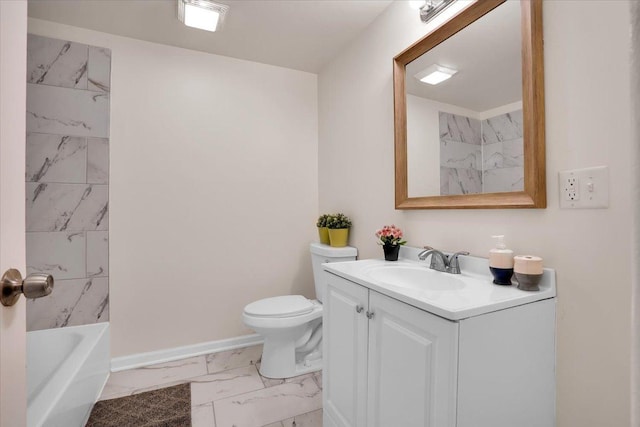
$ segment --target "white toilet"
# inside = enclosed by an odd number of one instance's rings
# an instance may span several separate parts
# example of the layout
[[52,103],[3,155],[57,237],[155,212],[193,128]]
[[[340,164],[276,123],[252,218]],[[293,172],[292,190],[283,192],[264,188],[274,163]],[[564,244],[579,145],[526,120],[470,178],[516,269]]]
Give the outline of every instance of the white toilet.
[[317,300],[310,300],[300,295],[281,296],[263,299],[249,304],[244,308],[243,317],[244,324],[264,337],[264,343],[260,371],[263,376],[270,378],[289,378],[322,369],[322,304],[325,282],[322,277],[326,274],[320,264],[332,262],[351,261],[356,259],[357,249],[352,247],[335,248],[319,243],[312,243],[310,248],[315,286]]

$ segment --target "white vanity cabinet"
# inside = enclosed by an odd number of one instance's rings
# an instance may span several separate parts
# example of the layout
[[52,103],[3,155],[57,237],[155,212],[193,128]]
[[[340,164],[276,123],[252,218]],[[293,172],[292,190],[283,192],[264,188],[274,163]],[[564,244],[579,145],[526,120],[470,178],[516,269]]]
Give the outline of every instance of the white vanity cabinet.
[[366,417],[368,340],[369,320],[366,316],[368,309],[368,289],[343,279],[327,274],[328,285],[325,289],[323,308],[323,427],[365,426]]
[[555,321],[555,299],[548,299],[454,321],[440,317],[329,272],[326,276],[323,322],[323,379],[324,427],[551,427],[555,425],[554,325]]

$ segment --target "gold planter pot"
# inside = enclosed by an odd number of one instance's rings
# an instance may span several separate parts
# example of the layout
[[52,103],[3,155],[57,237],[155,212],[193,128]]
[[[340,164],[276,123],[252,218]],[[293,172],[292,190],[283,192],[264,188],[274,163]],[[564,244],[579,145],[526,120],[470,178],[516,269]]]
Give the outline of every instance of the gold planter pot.
[[349,233],[348,227],[343,229],[328,229],[329,234],[330,244],[333,247],[343,247],[347,246]]
[[318,231],[319,235],[320,243],[329,245],[330,243],[329,230],[327,227],[318,227]]

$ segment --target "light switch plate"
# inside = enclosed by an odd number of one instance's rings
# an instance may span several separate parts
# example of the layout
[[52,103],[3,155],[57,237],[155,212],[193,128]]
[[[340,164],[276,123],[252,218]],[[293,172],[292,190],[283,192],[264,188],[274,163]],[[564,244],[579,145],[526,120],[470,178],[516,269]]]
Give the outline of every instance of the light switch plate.
[[595,208],[607,208],[609,204],[609,174],[607,166],[599,166],[590,168],[578,169],[563,171],[559,172],[559,185],[560,207],[569,209],[576,208],[588,209]]

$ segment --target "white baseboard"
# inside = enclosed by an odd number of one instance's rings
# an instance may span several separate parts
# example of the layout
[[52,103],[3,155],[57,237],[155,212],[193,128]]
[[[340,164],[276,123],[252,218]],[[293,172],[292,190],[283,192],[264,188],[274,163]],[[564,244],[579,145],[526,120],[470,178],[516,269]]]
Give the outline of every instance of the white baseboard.
[[207,342],[191,345],[118,357],[111,359],[111,372],[114,372],[146,366],[159,363],[163,363],[201,355],[213,353],[262,344],[264,339],[257,334],[241,336],[223,340]]

